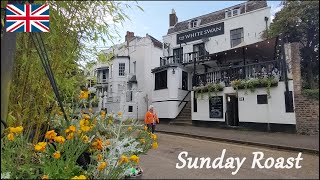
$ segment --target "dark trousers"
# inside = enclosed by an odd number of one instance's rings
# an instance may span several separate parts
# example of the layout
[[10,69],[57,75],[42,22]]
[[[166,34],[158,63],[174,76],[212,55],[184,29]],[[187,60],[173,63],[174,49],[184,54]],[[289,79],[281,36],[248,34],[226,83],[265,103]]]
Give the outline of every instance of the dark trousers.
[[148,130],[150,132],[154,133],[155,129],[155,124],[147,124]]

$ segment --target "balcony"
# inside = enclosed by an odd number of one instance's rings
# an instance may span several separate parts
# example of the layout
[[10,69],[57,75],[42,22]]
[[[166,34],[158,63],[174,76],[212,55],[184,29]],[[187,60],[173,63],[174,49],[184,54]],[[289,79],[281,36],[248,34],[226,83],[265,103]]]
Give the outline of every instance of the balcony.
[[193,59],[194,60],[197,62],[206,61],[211,59],[211,57],[204,53],[199,51],[195,51],[197,52],[191,52],[178,55],[164,57],[160,57],[160,66],[170,65],[181,64],[186,64],[193,63]]
[[276,77],[281,82],[284,78],[283,68],[284,64],[283,60],[271,60],[273,61],[268,61],[264,62],[245,65],[237,66],[221,67],[219,70],[202,74],[197,74],[193,85],[196,86],[200,86],[205,85],[209,83],[218,83],[223,82],[226,86],[230,86],[232,80],[241,80],[255,78],[268,77],[272,76]]

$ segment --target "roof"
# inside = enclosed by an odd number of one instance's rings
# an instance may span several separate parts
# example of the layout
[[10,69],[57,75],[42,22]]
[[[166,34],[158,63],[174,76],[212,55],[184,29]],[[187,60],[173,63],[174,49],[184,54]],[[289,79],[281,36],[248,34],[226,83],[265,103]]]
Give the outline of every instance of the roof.
[[[206,24],[207,24],[220,20],[225,19],[225,11],[231,9],[238,7],[240,7],[240,14],[244,13],[246,8],[246,13],[247,12],[248,12],[267,7],[267,1],[265,0],[261,0],[263,1],[249,1],[230,7],[217,11],[204,15],[193,18],[192,19],[197,19],[201,21],[200,24],[200,26]],[[189,22],[191,19],[190,19],[180,22],[179,22],[172,28],[168,29],[167,35],[168,34],[170,34],[188,29],[189,27]]]
[[162,49],[163,45],[164,44],[152,36],[148,34],[146,35],[149,36],[151,40],[155,47],[158,47]]

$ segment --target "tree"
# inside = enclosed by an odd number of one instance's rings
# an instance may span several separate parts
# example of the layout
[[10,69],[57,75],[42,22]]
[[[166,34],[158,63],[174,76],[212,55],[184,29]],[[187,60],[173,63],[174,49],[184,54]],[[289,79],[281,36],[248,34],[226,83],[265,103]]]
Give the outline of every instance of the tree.
[[[117,27],[110,24],[120,23],[129,18],[123,11],[127,8],[131,8],[131,4],[113,1],[36,1],[35,4],[49,4],[50,10],[50,32],[41,34],[43,38],[47,51],[51,67],[57,83],[57,86],[65,102],[72,102],[73,99],[78,97],[79,86],[85,83],[85,77],[79,65],[79,61],[84,61],[86,57],[82,54],[96,54],[95,47],[89,48],[85,45],[86,42],[111,41],[116,37],[117,31]],[[12,126],[22,125],[27,129],[31,130],[36,129],[34,141],[36,141],[42,127],[50,119],[50,115],[59,111],[52,88],[43,68],[40,59],[28,33],[19,33],[17,37],[17,48],[15,61],[13,78],[10,91],[9,114],[8,124]],[[1,1],[1,9],[5,9],[6,1]],[[112,17],[111,22],[105,20],[106,15]],[[3,26],[4,21],[1,13],[1,22]]]
[[319,74],[319,13],[319,1],[283,1],[282,3],[283,7],[281,11],[277,12],[273,21],[270,26],[268,33],[269,37],[275,37],[281,33],[285,33],[288,35],[286,39],[290,42],[299,42],[301,45],[301,63],[302,77],[305,82],[305,88],[314,88],[318,87],[319,79],[318,80]]

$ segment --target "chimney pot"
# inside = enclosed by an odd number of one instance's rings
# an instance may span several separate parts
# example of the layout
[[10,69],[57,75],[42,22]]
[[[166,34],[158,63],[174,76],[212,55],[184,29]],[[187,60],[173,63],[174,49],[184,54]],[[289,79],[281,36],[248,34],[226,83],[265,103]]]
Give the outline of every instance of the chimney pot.
[[177,25],[178,20],[178,16],[177,18],[176,13],[174,9],[172,9],[172,12],[169,16],[169,25],[170,27],[175,26],[176,23]]

